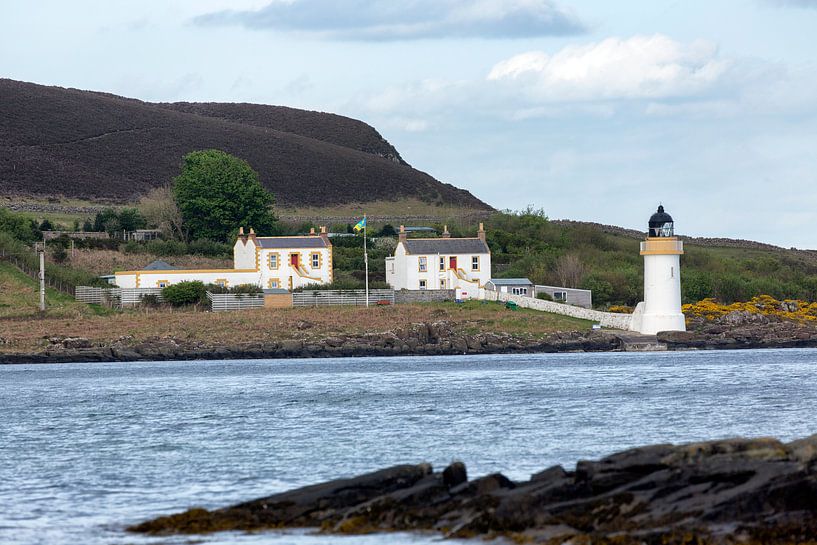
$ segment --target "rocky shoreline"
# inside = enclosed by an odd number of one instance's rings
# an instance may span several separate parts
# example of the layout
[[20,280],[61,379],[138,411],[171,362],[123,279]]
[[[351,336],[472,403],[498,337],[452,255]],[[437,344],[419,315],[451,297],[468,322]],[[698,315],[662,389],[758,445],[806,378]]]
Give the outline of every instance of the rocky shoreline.
[[37,352],[0,353],[0,364],[198,360],[307,358],[397,356],[579,352],[610,352],[636,350],[700,350],[817,347],[817,327],[789,322],[782,322],[733,326],[714,324],[688,332],[665,332],[653,337],[639,336],[633,344],[633,334],[608,330],[559,332],[536,339],[502,333],[480,333],[471,335],[455,332],[448,322],[428,322],[386,332],[358,335],[339,335],[315,338],[309,336],[272,342],[251,342],[228,344],[208,344],[185,341],[170,336],[137,341],[128,335],[108,343],[96,343],[81,337],[49,337],[45,348]]
[[571,472],[558,465],[532,475],[529,481],[515,482],[498,473],[469,481],[465,465],[457,461],[438,473],[428,464],[396,466],[362,476],[319,484],[216,510],[195,509],[134,525],[128,531],[156,535],[209,533],[223,531],[253,531],[287,528],[312,528],[325,533],[356,534],[393,531],[436,531],[449,538],[506,537],[515,543],[634,544],[760,544],[817,543],[817,436],[785,444],[773,439],[737,439],[679,445],[655,445],[621,452],[597,461],[579,461]]

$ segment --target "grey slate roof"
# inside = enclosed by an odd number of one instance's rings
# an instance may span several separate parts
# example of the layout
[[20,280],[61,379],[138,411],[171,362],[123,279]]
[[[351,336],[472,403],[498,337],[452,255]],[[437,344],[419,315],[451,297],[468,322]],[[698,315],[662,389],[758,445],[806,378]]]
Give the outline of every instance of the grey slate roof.
[[291,237],[260,237],[256,239],[257,244],[262,248],[268,248],[277,249],[281,248],[286,249],[291,248],[295,249],[306,248],[322,248],[330,246],[321,236],[293,236]]
[[155,260],[144,268],[143,270],[178,270],[178,268],[171,265],[164,261],[160,260]]
[[525,278],[492,278],[489,282],[496,286],[527,286],[533,284],[529,279]]
[[425,239],[408,239],[404,243],[407,253],[416,255],[439,254],[449,255],[466,254],[485,254],[490,253],[487,244],[478,238],[429,238]]

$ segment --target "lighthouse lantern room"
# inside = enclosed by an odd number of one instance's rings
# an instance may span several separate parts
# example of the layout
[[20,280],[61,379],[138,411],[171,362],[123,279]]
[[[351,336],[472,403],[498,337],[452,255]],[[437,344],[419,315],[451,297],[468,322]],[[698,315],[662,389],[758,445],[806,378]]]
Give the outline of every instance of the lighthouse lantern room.
[[657,212],[650,217],[648,225],[649,229],[646,240],[641,243],[641,254],[644,258],[644,301],[637,306],[633,316],[631,330],[638,331],[644,334],[655,334],[660,331],[685,331],[685,318],[681,310],[680,267],[680,257],[683,253],[683,242],[674,236],[674,223],[672,217],[664,211],[663,206],[659,206]]

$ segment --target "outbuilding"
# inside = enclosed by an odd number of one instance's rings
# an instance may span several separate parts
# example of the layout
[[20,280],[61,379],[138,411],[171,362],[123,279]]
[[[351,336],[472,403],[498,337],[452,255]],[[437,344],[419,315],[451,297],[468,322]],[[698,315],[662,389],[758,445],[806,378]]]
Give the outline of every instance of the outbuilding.
[[527,278],[493,278],[485,284],[486,289],[508,294],[533,297],[535,294],[535,288],[533,283]]

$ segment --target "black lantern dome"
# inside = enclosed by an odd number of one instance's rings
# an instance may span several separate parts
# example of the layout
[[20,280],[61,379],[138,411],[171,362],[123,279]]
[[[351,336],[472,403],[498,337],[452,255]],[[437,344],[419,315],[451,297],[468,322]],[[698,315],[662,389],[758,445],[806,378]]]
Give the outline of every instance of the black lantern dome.
[[650,217],[649,222],[649,228],[648,237],[674,237],[674,223],[672,217],[664,211],[664,207],[659,205],[657,212]]

